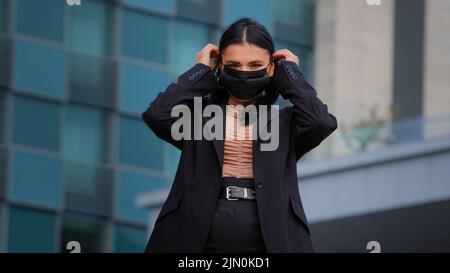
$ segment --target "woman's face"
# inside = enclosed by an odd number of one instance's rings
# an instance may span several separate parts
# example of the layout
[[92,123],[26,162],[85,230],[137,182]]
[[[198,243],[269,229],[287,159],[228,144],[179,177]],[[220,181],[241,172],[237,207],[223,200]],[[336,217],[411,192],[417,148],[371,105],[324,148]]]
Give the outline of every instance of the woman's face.
[[228,46],[222,51],[221,57],[222,59],[221,66],[222,70],[224,65],[227,65],[236,70],[249,71],[260,70],[267,67],[267,72],[269,76],[273,76],[273,62],[271,62],[272,58],[268,50],[245,42],[240,44],[232,44]]

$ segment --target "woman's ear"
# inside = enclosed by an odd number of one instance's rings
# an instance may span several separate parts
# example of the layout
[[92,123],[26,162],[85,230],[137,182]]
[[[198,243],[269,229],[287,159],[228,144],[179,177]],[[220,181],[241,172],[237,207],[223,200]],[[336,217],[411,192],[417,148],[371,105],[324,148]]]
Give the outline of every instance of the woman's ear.
[[271,60],[268,67],[268,72],[267,72],[269,77],[272,77],[274,73],[275,66],[275,62]]

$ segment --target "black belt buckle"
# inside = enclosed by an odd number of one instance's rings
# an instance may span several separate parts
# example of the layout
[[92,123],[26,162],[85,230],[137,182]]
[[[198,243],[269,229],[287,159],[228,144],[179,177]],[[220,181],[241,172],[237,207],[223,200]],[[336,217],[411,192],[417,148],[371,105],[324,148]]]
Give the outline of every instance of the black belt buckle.
[[[250,188],[246,187],[242,187],[234,185],[231,186],[229,186],[225,187],[225,196],[227,200],[233,200],[233,201],[241,199],[248,200],[256,200],[255,191]],[[237,195],[232,194],[232,190],[235,190],[236,194]],[[242,190],[242,193],[239,193],[240,190]]]

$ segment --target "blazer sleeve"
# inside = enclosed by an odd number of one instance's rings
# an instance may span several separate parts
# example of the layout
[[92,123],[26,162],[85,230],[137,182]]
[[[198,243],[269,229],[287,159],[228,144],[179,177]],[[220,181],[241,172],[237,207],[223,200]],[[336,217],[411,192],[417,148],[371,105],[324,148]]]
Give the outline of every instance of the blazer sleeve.
[[292,131],[297,160],[309,151],[316,147],[335,130],[337,129],[337,122],[336,117],[328,112],[328,107],[317,96],[317,92],[306,80],[296,63],[291,61],[281,60],[275,69],[274,76],[274,84],[282,97],[289,100],[292,104],[290,107],[293,113],[292,126]]
[[182,150],[183,140],[176,140],[172,138],[171,133],[172,124],[179,118],[177,117],[172,117],[171,114],[172,108],[177,105],[182,104],[189,106],[193,103],[194,97],[202,97],[211,91],[217,84],[216,78],[213,71],[206,65],[201,63],[197,63],[186,72],[179,76],[176,83],[171,83],[163,92],[159,92],[154,100],[149,105],[145,111],[141,113],[141,118],[156,135],[156,136],[165,141]]

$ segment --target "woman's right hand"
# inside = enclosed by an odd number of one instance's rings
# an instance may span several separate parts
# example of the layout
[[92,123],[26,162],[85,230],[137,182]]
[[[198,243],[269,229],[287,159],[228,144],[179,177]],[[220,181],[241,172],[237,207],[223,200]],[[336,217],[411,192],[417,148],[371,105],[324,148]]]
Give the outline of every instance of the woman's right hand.
[[[218,47],[211,43],[208,43],[201,51],[197,53],[196,58],[196,64],[198,63],[202,63],[210,67],[212,71],[216,66],[217,64],[217,58],[219,55],[219,51]],[[211,58],[214,58],[214,61],[211,65]]]

